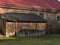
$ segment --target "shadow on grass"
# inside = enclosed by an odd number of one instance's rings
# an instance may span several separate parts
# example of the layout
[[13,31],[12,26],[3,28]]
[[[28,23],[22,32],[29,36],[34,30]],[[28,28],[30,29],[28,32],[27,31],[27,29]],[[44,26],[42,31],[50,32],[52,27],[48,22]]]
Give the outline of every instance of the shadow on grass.
[[14,41],[19,40],[17,41],[21,40],[19,41],[24,40],[34,40],[39,39],[43,40],[54,39],[60,39],[60,34],[47,34],[49,35],[37,36],[30,36],[18,37],[4,37],[0,38],[0,41]]

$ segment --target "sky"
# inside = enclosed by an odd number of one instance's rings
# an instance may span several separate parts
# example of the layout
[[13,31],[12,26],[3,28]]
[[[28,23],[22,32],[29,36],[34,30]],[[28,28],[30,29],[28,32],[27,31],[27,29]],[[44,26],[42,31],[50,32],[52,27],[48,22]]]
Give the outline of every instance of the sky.
[[60,1],[60,0],[57,0],[59,1]]

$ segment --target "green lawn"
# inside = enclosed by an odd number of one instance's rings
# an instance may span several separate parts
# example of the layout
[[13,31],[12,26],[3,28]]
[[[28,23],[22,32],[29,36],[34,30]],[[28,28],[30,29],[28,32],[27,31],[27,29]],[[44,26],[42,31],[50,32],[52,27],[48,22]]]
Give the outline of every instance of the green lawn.
[[51,34],[47,35],[38,37],[10,37],[8,38],[4,37],[0,37],[0,45],[60,45],[60,35],[58,34]]

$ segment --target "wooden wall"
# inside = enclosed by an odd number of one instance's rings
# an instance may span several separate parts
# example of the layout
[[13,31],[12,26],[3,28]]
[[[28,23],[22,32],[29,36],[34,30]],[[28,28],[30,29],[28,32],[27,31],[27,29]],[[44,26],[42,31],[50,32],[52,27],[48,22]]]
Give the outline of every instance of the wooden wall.
[[6,22],[6,37],[11,36],[15,34],[15,23],[13,22]]
[[9,36],[15,35],[15,31],[17,33],[22,29],[28,29],[41,30],[45,30],[46,28],[46,23],[26,23],[14,22],[6,22],[6,34],[7,38]]

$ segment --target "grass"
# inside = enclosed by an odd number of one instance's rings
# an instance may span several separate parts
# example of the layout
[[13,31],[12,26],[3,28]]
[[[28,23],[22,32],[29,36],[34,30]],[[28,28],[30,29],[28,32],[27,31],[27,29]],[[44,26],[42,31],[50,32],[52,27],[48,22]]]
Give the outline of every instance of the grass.
[[5,37],[0,37],[0,45],[60,45],[60,34],[51,34],[47,35],[38,37],[7,37],[9,38]]

